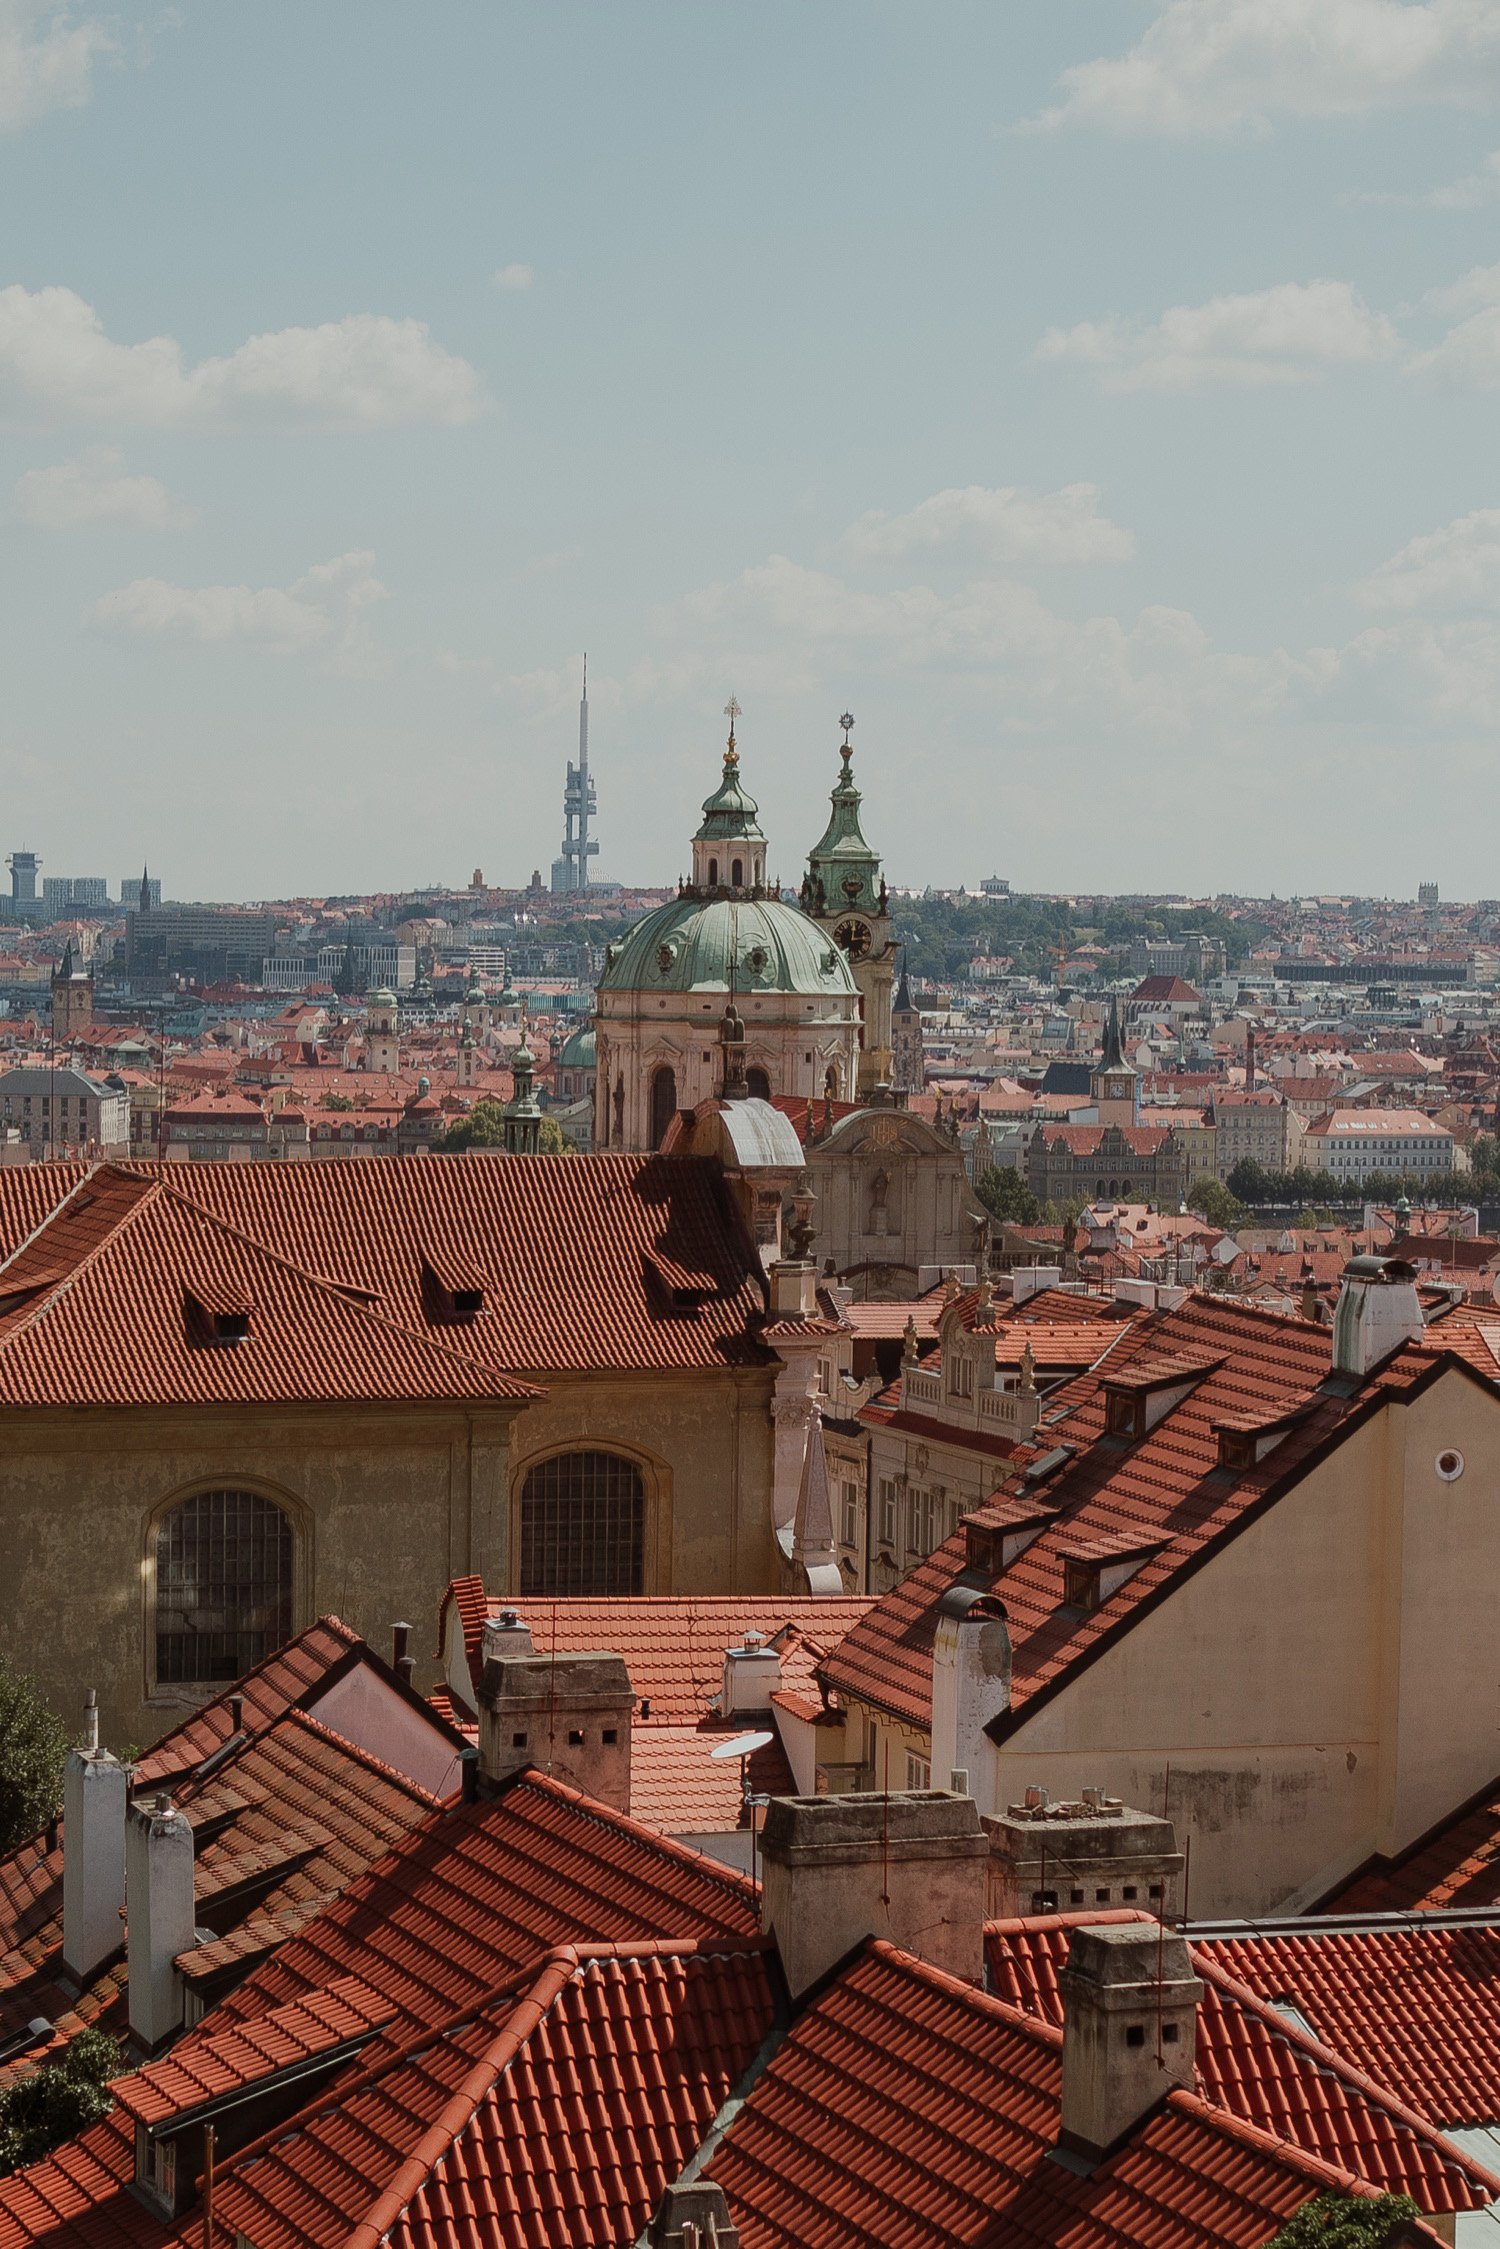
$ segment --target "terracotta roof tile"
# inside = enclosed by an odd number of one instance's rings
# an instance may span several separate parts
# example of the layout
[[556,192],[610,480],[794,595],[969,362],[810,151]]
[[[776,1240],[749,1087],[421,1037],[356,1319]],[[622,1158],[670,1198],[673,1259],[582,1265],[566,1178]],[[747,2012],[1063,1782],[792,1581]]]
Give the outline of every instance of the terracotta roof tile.
[[[1347,2058],[1343,2049],[1306,2036],[1220,1963],[1209,1945],[1189,1948],[1205,1989],[1199,2008],[1197,2052],[1198,2088],[1205,2098],[1338,2168],[1357,2172],[1385,2192],[1408,2194],[1425,2210],[1479,2209],[1496,2197],[1496,2183],[1410,2104],[1405,2086],[1398,2092],[1403,2057],[1392,2049],[1381,2081]],[[1064,2011],[1057,1976],[1066,1963],[1074,1928],[1106,1922],[1151,1921],[1150,1915],[1125,1912],[1067,1915],[992,1923],[985,1933],[990,1989],[1022,2009],[1060,2028]]]

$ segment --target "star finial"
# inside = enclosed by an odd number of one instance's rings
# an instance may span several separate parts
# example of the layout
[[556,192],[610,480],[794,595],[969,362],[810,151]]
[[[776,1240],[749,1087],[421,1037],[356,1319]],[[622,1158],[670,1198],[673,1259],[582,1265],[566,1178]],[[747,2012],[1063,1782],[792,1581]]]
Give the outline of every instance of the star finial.
[[847,711],[840,718],[839,723],[843,731],[844,738],[841,747],[841,754],[847,779],[852,757],[852,745],[850,737],[855,722],[854,715]]
[[724,715],[730,720],[730,728],[727,745],[727,754],[730,759],[737,760],[735,728],[737,720],[741,713],[741,707],[733,693],[724,707]]

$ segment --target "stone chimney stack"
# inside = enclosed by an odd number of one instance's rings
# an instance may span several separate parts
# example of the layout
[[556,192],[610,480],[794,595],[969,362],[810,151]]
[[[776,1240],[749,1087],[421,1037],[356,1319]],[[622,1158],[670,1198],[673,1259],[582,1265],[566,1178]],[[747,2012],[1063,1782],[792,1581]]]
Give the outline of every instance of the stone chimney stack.
[[1398,1259],[1366,1255],[1352,1258],[1345,1268],[1334,1318],[1333,1371],[1362,1378],[1406,1341],[1419,1341],[1425,1331],[1415,1266]]
[[128,1905],[128,1991],[130,2034],[147,2055],[156,2052],[182,2025],[183,1990],[173,1964],[178,1955],[191,1949],[195,1941],[194,1850],[192,1827],[165,1792],[159,1792],[151,1800],[132,1803],[126,1823],[126,1874]]
[[936,1782],[991,1802],[987,1779],[994,1752],[984,1732],[988,1724],[1011,1706],[1012,1649],[1005,1608],[998,1599],[961,1586],[953,1588],[939,1603],[933,1650],[931,1770]]
[[127,1781],[125,1770],[109,1752],[100,1748],[96,1690],[88,1690],[83,1741],[68,1756],[64,1782],[63,1957],[67,1972],[81,1985],[120,1948],[124,1935],[121,1913],[125,1902],[125,1836]]
[[796,1998],[863,1940],[873,1935],[887,1939],[954,1976],[977,1982],[982,1974],[987,1845],[974,1804],[969,1798],[933,1789],[914,1793],[774,1798],[767,1809],[762,1835],[762,1927],[775,1938],[791,1995]]
[[1059,1978],[1064,2010],[1061,2122],[1061,2146],[1092,2164],[1113,2148],[1149,2115],[1174,2087],[1193,2087],[1198,2004],[1202,1989],[1183,1938],[1151,1921],[1079,1927],[1074,1933],[1068,1961]]
[[493,1640],[487,1630],[484,1667],[479,1688],[480,1770],[490,1784],[503,1783],[528,1768],[547,1772],[585,1794],[620,1811],[629,1811],[632,1715],[635,1697],[623,1658],[609,1652],[569,1652],[548,1656],[523,1653],[492,1655]]

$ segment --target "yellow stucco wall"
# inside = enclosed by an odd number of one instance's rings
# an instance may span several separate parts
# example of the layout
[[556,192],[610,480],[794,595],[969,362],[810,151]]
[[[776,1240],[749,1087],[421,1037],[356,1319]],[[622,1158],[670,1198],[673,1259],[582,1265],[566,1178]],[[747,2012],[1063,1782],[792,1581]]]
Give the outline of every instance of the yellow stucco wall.
[[553,1377],[550,1398],[522,1411],[400,1407],[308,1411],[194,1410],[8,1415],[0,1448],[0,1644],[71,1721],[89,1685],[98,1687],[107,1741],[146,1745],[182,1712],[183,1690],[150,1695],[153,1528],[164,1507],[196,1490],[228,1485],[256,1489],[287,1507],[297,1531],[296,1626],[333,1610],[388,1654],[392,1621],[410,1620],[420,1686],[432,1676],[438,1602],[451,1575],[477,1572],[492,1590],[508,1590],[521,1482],[528,1463],[550,1452],[590,1444],[616,1446],[641,1459],[654,1509],[648,1534],[647,1589],[711,1592],[772,1589],[777,1581],[771,1526],[772,1454],[769,1370],[729,1370],[672,1377]]

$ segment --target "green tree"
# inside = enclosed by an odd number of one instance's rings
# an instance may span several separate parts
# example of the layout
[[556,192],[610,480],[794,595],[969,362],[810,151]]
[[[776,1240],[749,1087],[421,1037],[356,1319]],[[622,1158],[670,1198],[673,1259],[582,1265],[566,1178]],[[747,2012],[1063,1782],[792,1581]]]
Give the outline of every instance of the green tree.
[[15,1669],[0,1655],[0,1853],[7,1852],[39,1832],[61,1809],[63,1771],[68,1744],[64,1726],[42,1697],[31,1675]]
[[1249,1214],[1226,1185],[1205,1174],[1194,1179],[1189,1185],[1185,1199],[1189,1209],[1212,1225],[1228,1233],[1245,1224]]
[[1395,2224],[1418,2217],[1417,2205],[1406,2196],[1386,2194],[1364,2198],[1328,2191],[1307,2200],[1268,2245],[1268,2249],[1380,2249]]
[[67,2048],[0,2092],[0,2174],[10,2173],[40,2159],[109,2112],[114,2103],[107,2082],[121,2071],[121,2053],[115,2041],[99,2029],[85,2028],[76,2034]]
[[1274,1200],[1272,1191],[1273,1177],[1258,1162],[1247,1158],[1238,1163],[1229,1173],[1226,1184],[1231,1195],[1243,1205],[1257,1205]]
[[545,1154],[566,1154],[571,1152],[570,1146],[555,1118],[544,1114],[539,1123],[538,1152]]
[[480,1099],[468,1113],[449,1126],[441,1138],[433,1143],[433,1152],[442,1153],[460,1152],[472,1148],[499,1148],[504,1144],[504,1106],[494,1099]]
[[1022,1225],[1036,1223],[1040,1216],[1040,1205],[1019,1171],[1012,1167],[988,1167],[975,1180],[975,1193],[995,1219]]

